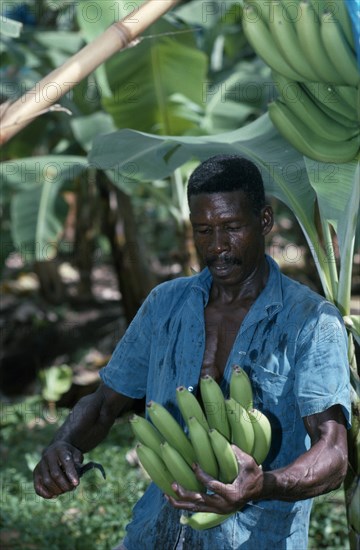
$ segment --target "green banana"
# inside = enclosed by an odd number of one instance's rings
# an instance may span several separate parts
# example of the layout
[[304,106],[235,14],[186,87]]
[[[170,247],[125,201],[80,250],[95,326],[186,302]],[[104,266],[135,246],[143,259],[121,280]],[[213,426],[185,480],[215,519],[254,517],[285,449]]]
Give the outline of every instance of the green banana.
[[325,48],[336,70],[344,79],[344,84],[347,84],[351,86],[358,86],[360,82],[360,75],[355,54],[347,42],[342,30],[337,21],[326,13],[321,16],[321,37]]
[[225,400],[221,388],[213,378],[209,375],[205,375],[200,378],[200,390],[201,396],[205,410],[208,423],[210,428],[214,428],[219,431],[222,435],[228,439],[230,439],[230,428],[227,417],[225,407]]
[[353,107],[344,102],[342,98],[337,92],[337,87],[328,84],[326,85],[322,83],[310,83],[309,82],[300,84],[302,88],[306,90],[312,99],[328,116],[332,117],[339,122],[347,126],[358,127],[358,123],[356,122],[357,114],[354,105]]
[[183,457],[190,466],[196,460],[195,453],[190,442],[179,424],[167,410],[160,404],[150,400],[146,407],[151,420],[164,439],[170,443],[174,448],[178,450]]
[[249,417],[253,427],[255,436],[254,442],[254,446],[252,451],[252,455],[258,465],[261,465],[267,456],[271,446],[271,425],[268,419],[265,414],[260,411],[255,409],[248,410]]
[[271,3],[267,0],[244,0],[244,2],[247,6],[251,6],[255,13],[262,21],[268,25],[269,20],[271,16],[271,12],[270,9]]
[[130,418],[130,424],[134,433],[135,437],[143,444],[150,448],[160,456],[161,456],[161,452],[160,445],[164,440],[160,434],[156,429],[149,421],[142,417],[135,414]]
[[324,139],[316,135],[284,104],[278,101],[268,104],[268,111],[271,120],[282,136],[290,142],[293,147],[309,158],[322,162],[337,163],[344,163],[353,160],[358,152],[359,148],[359,141],[357,136],[349,140],[341,142],[336,142]]
[[263,59],[266,64],[270,66],[274,70],[285,75],[289,78],[298,81],[305,81],[308,79],[303,77],[300,73],[292,68],[289,63],[287,63],[272,37],[272,36],[265,22],[258,17],[254,9],[250,6],[245,6],[242,21],[243,30],[250,44],[258,55]]
[[347,86],[335,86],[334,88],[339,97],[341,97],[345,103],[349,105],[351,109],[356,109],[358,98],[357,98],[359,87],[358,88]]
[[318,80],[325,82],[339,84],[344,84],[344,78],[337,72],[324,47],[320,34],[320,22],[314,10],[308,2],[303,1],[300,3],[301,11],[301,16],[295,22],[295,26],[300,46],[304,54],[314,71],[319,76]]
[[[300,0],[280,0],[282,7],[284,11],[284,16],[287,20],[293,24],[301,17],[302,13],[301,14]],[[276,0],[270,5],[277,3],[280,3]]]
[[141,444],[137,444],[136,449],[137,455],[143,467],[155,484],[166,494],[175,498],[178,498],[171,485],[175,480],[169,471],[164,462],[151,448]]
[[238,462],[230,443],[222,434],[215,429],[211,429],[209,432],[210,441],[220,469],[219,478],[223,483],[233,483],[238,474]]
[[196,492],[203,492],[204,488],[195,475],[193,471],[182,456],[179,451],[166,441],[161,444],[161,451],[163,460],[166,466],[174,478],[176,482],[180,484],[185,489]]
[[190,437],[195,453],[197,461],[201,468],[209,475],[216,479],[218,478],[218,466],[211,444],[208,433],[195,416],[189,418],[189,425],[188,423]]
[[272,3],[274,16],[269,20],[269,29],[274,40],[285,59],[294,70],[302,75],[305,80],[316,82],[319,78],[310,65],[306,57],[304,57],[295,29],[288,17],[285,17],[285,11],[281,3]]
[[[334,6],[333,2],[329,7],[329,0],[310,0],[314,10],[318,17],[320,19],[323,13],[334,7]],[[338,0],[334,0],[335,2]]]
[[218,526],[232,516],[235,513],[223,514],[219,514],[207,512],[198,512],[186,517],[183,513],[180,518],[180,524],[188,526],[196,530],[203,530],[212,528]]
[[177,403],[186,424],[189,428],[189,417],[196,417],[198,421],[203,427],[206,430],[210,429],[204,413],[198,401],[193,393],[183,386],[179,386],[176,390],[176,397]]
[[337,2],[336,6],[335,17],[339,24],[345,36],[348,43],[353,50],[355,50],[355,44],[351,21],[350,18],[345,1],[342,0]]
[[229,421],[231,428],[231,442],[245,452],[251,454],[254,444],[255,435],[254,434],[254,430],[248,414],[245,408],[240,405],[235,399],[231,398],[225,401],[226,408]]
[[240,405],[246,409],[252,408],[253,404],[253,393],[251,383],[247,373],[240,367],[234,364],[230,380],[229,388],[230,392],[230,397],[235,399]]
[[274,82],[282,98],[286,104],[295,115],[316,134],[321,137],[332,141],[339,142],[347,140],[359,134],[359,129],[347,127],[331,119],[317,105],[300,85],[295,82],[290,81],[281,75],[273,74]]

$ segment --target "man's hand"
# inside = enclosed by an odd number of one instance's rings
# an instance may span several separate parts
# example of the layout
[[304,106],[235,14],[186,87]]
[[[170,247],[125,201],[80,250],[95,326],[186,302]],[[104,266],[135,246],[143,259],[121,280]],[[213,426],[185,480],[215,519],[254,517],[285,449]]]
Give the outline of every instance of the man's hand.
[[58,441],[49,446],[43,454],[42,459],[35,468],[33,473],[35,490],[37,494],[46,499],[50,499],[66,492],[74,490],[79,485],[79,476],[77,472],[75,464],[81,464],[83,460],[83,456],[82,452],[70,444],[65,442]]
[[347,444],[346,421],[340,405],[335,405],[324,411],[304,418],[304,425],[311,439],[311,448],[300,456],[289,465],[270,471],[263,471],[256,463],[253,458],[236,447],[232,446],[237,458],[239,467],[239,474],[232,484],[224,484],[210,477],[198,467],[194,470],[198,478],[214,495],[190,492],[176,484],[172,485],[179,499],[168,498],[174,507],[191,511],[215,512],[225,514],[239,510],[248,502],[252,500],[266,500],[273,499],[291,502],[311,498],[339,488],[345,477],[347,468]]
[[263,472],[252,457],[232,444],[232,446],[238,462],[239,470],[239,474],[232,484],[225,484],[213,478],[207,474],[197,465],[194,469],[196,476],[205,487],[214,494],[198,493],[186,490],[177,483],[171,485],[178,496],[178,500],[172,497],[167,497],[169,501],[175,508],[187,510],[191,512],[214,512],[220,514],[226,514],[238,511],[248,502],[257,499],[261,493],[263,485]]

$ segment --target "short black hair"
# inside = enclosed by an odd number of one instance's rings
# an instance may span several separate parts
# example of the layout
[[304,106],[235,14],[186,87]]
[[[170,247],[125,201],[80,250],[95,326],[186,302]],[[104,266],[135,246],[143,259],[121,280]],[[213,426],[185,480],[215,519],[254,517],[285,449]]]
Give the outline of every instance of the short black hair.
[[212,157],[204,161],[194,170],[189,179],[187,193],[189,204],[191,196],[203,193],[218,193],[235,191],[239,190],[243,191],[250,200],[254,214],[259,215],[262,209],[265,205],[265,192],[261,173],[254,163],[238,155],[228,155],[221,154]]

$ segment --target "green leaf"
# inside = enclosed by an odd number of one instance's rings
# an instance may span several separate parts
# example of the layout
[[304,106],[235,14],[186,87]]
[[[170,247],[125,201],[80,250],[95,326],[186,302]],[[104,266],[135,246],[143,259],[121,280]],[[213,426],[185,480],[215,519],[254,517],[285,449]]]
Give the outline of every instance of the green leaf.
[[40,371],[40,379],[42,383],[42,395],[45,400],[49,402],[58,401],[64,393],[65,393],[71,388],[73,374],[72,373],[72,369],[66,365],[59,366],[53,366]]
[[[307,169],[310,183],[316,193],[318,201],[321,218],[333,226],[337,234],[341,260],[339,282],[337,294],[335,301],[344,315],[350,312],[351,279],[353,255],[356,232],[358,225],[358,207],[360,200],[359,171],[359,163],[355,161],[343,164],[329,164],[316,162],[305,158],[305,162]],[[331,257],[326,260],[331,263],[335,259]]]
[[63,184],[67,181],[71,181],[79,174],[87,168],[87,162],[85,157],[75,156],[50,156],[26,158],[16,161],[9,161],[1,163],[0,167],[4,188],[14,193],[11,203],[12,238],[19,249],[25,252],[26,260],[34,258],[41,260],[50,259],[56,250],[55,245],[62,227],[62,223],[57,214],[57,209],[63,202],[59,194]]
[[[188,117],[179,113],[177,104],[170,100],[174,94],[180,94],[200,106],[202,102],[202,88],[206,77],[207,67],[207,56],[194,46],[184,43],[185,39],[175,41],[167,37],[160,37],[152,39],[145,38],[135,47],[126,50],[114,56],[107,62],[106,67],[110,85],[113,93],[112,97],[103,97],[103,104],[106,111],[112,115],[116,124],[120,128],[129,128],[161,134],[182,134],[196,125]],[[171,26],[163,22],[155,27],[158,29],[175,30]]]
[[197,0],[197,1],[179,5],[173,12],[183,21],[191,25],[201,26],[206,28],[210,28],[216,25],[217,22],[226,12],[227,7],[223,0],[215,0],[211,2],[207,0]]
[[0,15],[0,20],[1,34],[14,38],[18,38],[20,36],[22,29],[23,25],[22,23],[7,17]]
[[47,31],[35,32],[33,36],[38,43],[45,48],[49,50],[47,53],[50,55],[52,50],[58,50],[67,54],[70,55],[77,52],[81,48],[83,44],[83,38],[79,32],[73,32],[67,31],[58,30],[54,31]]
[[359,345],[360,345],[360,316],[358,315],[347,315],[343,317],[343,318],[345,325],[348,329],[353,335]]
[[97,112],[86,116],[73,118],[70,122],[74,135],[76,139],[86,151],[90,150],[93,138],[97,135],[113,132],[115,129],[111,116],[103,112]]

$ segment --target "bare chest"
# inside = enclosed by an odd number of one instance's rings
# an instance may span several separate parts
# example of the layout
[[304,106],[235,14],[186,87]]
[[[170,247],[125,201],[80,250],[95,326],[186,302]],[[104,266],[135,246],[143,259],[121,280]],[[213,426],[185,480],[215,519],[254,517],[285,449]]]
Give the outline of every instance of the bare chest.
[[205,326],[206,332],[205,349],[201,371],[201,375],[209,374],[219,382],[222,378],[226,364],[242,322],[248,310],[241,308],[220,309],[209,306],[205,310]]

